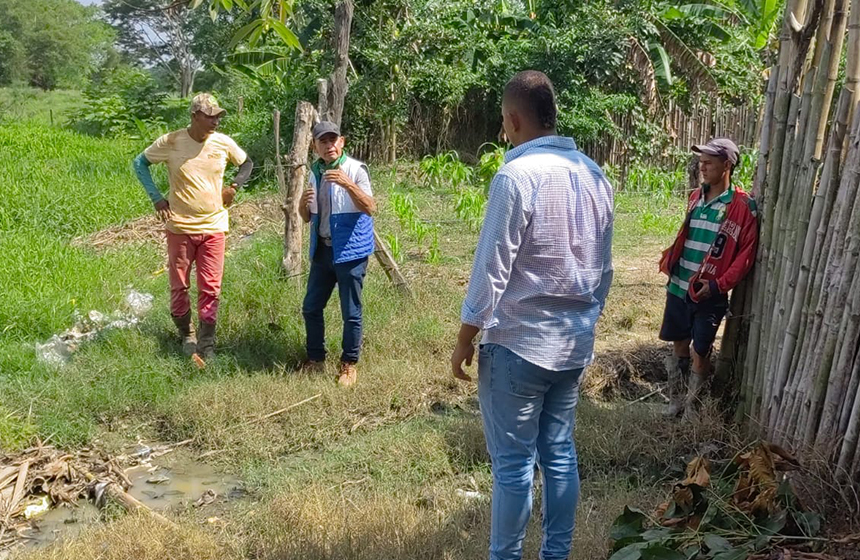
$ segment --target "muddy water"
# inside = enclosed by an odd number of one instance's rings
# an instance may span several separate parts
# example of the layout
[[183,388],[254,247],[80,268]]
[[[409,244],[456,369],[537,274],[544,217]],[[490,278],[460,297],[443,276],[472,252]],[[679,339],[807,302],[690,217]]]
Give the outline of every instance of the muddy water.
[[75,538],[84,528],[98,522],[100,514],[99,510],[89,502],[81,501],[76,506],[64,505],[52,509],[35,519],[32,524],[33,530],[28,533],[28,540],[23,544],[33,547],[45,546],[54,542],[61,538]]
[[209,505],[213,497],[210,491],[215,491],[214,503],[222,503],[241,496],[241,485],[236,478],[216,471],[211,465],[194,461],[186,456],[177,455],[158,465],[135,467],[125,472],[133,484],[128,493],[155,511],[162,511],[177,507],[182,508],[195,505],[206,493],[207,495],[198,507],[205,507]]
[[[195,460],[188,455],[176,452],[148,463],[124,471],[133,484],[128,493],[149,507],[158,512],[183,510],[189,508],[199,511],[201,516],[215,515],[214,510],[223,511],[224,505],[245,495],[241,482],[235,477],[218,472],[213,466]],[[29,547],[40,547],[62,540],[73,538],[86,528],[99,522],[99,510],[89,502],[81,500],[76,506],[63,505],[37,517],[32,523],[33,528],[24,544]]]

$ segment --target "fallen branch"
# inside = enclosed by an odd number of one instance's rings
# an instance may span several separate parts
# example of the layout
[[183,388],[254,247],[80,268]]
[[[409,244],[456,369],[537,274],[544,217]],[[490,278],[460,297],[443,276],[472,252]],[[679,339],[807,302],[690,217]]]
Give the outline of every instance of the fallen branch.
[[254,424],[264,420],[281,414],[297,407],[301,405],[312,401],[320,397],[321,393],[318,394],[286,407],[264,415],[247,421],[237,425],[238,426],[245,426]]
[[129,494],[118,484],[112,481],[100,481],[94,474],[79,467],[76,468],[70,467],[70,470],[75,471],[92,484],[92,489],[94,501],[97,506],[103,502],[103,496],[107,496],[119,504],[128,512],[132,513],[139,512],[143,512],[149,515],[154,519],[168,526],[175,528],[176,524],[160,514],[152,510],[144,504]]
[[658,393],[665,399],[668,401],[660,388],[658,388],[643,396],[632,401],[627,402],[622,408],[641,402]]
[[2,540],[13,512],[23,497],[25,483],[29,468],[30,462],[29,460],[22,462],[19,468],[16,484],[10,501],[9,502],[4,516],[2,522],[2,527],[0,527],[0,540]]
[[839,544],[845,544],[860,543],[860,533],[849,535],[835,540],[832,542]]

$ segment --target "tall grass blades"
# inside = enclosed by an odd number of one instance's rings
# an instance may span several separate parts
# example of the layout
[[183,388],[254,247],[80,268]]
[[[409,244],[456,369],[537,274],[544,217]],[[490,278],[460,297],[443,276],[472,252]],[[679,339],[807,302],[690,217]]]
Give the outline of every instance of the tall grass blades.
[[422,244],[427,235],[431,231],[431,226],[422,221],[417,213],[417,207],[411,195],[404,193],[398,193],[396,192],[391,195],[390,200],[396,216],[401,227],[412,234],[418,244]]
[[[0,181],[4,191],[0,209],[0,317],[0,340],[24,340],[34,336],[42,338],[69,326],[74,310],[78,308],[112,311],[132,278],[137,289],[149,289],[153,281],[150,273],[161,266],[156,255],[159,248],[104,255],[69,246],[69,239],[152,212],[152,207],[131,171],[131,160],[144,146],[126,139],[105,140],[82,135],[35,119],[0,125]],[[158,183],[164,185],[163,175],[159,173]]]
[[429,247],[427,255],[427,262],[430,264],[440,264],[442,260],[442,255],[439,243],[439,226],[432,227],[432,240]]
[[392,257],[396,262],[402,262],[404,257],[403,247],[399,238],[396,234],[390,233],[385,235],[385,239],[391,253]]
[[417,220],[416,210],[416,206],[410,194],[394,192],[389,199],[394,211],[402,228],[407,229],[411,229]]

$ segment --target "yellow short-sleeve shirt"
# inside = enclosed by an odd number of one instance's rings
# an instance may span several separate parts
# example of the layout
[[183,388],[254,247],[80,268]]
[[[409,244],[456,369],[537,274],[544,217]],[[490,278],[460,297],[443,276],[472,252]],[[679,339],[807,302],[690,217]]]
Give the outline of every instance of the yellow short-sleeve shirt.
[[222,193],[224,173],[228,161],[239,166],[247,159],[246,153],[228,136],[217,132],[213,133],[202,143],[191,138],[186,128],[163,135],[144,151],[144,155],[150,163],[167,163],[170,189],[168,199],[173,218],[165,225],[170,232],[182,234],[203,234],[227,232],[229,228],[228,210],[223,206]]

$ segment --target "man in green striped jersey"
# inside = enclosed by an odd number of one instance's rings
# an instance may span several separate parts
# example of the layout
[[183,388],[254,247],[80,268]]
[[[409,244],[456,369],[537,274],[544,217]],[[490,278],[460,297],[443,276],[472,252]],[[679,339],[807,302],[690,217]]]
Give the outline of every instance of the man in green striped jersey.
[[[665,414],[674,417],[684,411],[687,418],[694,415],[699,396],[710,372],[709,356],[720,324],[728,308],[728,293],[749,271],[754,261],[757,238],[756,208],[753,200],[739,188],[731,185],[732,172],[738,162],[739,150],[730,139],[716,138],[704,145],[692,147],[692,151],[698,154],[703,186],[691,193],[686,219],[673,245],[662,254],[661,270],[669,276],[667,299],[660,339],[673,342],[674,350],[672,358],[668,364],[670,404]],[[686,392],[684,386],[692,359],[692,370]]]

